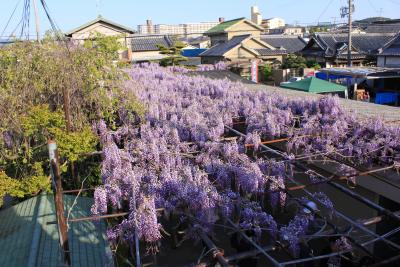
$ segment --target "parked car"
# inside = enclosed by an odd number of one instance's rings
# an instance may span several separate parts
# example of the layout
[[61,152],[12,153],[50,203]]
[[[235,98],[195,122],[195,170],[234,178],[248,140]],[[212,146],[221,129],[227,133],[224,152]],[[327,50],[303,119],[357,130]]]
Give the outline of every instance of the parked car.
[[284,84],[288,84],[294,82],[299,81],[303,79],[303,77],[293,77],[288,80],[288,81],[280,83],[280,85]]

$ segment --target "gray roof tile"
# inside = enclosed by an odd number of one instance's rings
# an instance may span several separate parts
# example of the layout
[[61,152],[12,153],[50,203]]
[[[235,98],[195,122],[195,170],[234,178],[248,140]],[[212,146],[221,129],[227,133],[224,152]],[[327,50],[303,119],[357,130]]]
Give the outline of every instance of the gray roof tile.
[[274,50],[268,49],[254,49],[262,56],[268,56],[281,55],[285,55],[289,52],[287,50],[283,49],[278,49]]
[[158,36],[142,36],[132,37],[130,38],[132,50],[133,52],[146,51],[157,51],[160,49],[156,46],[158,45],[162,45],[166,47],[170,47],[172,46],[174,42],[173,41],[169,36],[165,35],[161,36],[162,35]]
[[276,36],[272,35],[263,35],[262,37],[261,35],[261,40],[270,45],[278,49],[282,48],[286,49],[288,53],[293,53],[297,52],[301,50],[306,46],[306,42],[300,37],[296,36],[288,36],[280,35]]
[[236,36],[227,42],[218,44],[212,47],[206,51],[199,55],[202,57],[212,56],[213,57],[221,57],[227,52],[238,45],[242,43],[241,42],[250,37],[250,35],[243,35],[239,36]]
[[[327,57],[339,57],[347,52],[347,46],[348,38],[347,34],[327,34],[317,34],[311,39],[309,43],[301,52],[305,55],[321,55]],[[359,57],[376,54],[379,48],[381,48],[391,40],[393,39],[394,34],[354,34],[352,38],[353,44],[352,44],[354,49],[357,50]],[[310,47],[310,45],[315,42],[320,48],[320,50],[316,50]]]
[[368,26],[365,30],[368,33],[399,33],[400,31],[400,23],[394,23],[392,24],[387,23],[383,24],[372,24]]
[[400,33],[392,40],[382,49],[383,51],[377,55],[388,56],[400,56]]

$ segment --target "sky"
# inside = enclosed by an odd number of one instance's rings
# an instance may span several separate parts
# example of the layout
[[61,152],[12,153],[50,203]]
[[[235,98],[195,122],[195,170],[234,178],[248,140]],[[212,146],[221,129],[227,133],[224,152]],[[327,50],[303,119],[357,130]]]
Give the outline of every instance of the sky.
[[[303,24],[308,24],[320,22],[344,22],[344,19],[340,18],[340,7],[346,5],[347,0],[228,0],[167,0],[46,0],[51,16],[61,30],[65,32],[77,27],[95,18],[100,14],[108,19],[132,28],[136,29],[138,24],[144,24],[147,19],[152,19],[154,24],[174,24],[194,22],[217,21],[219,17],[223,17],[227,20],[242,17],[250,17],[250,8],[253,4],[258,6],[264,18],[280,17],[290,24],[298,23]],[[360,19],[380,15],[392,18],[400,18],[400,0],[354,0],[356,9],[354,19]],[[23,6],[24,0],[0,0],[0,35],[8,36],[16,29],[17,35],[20,30],[17,26],[22,17]],[[48,21],[41,7],[39,7],[41,33],[50,28]],[[32,8],[30,23],[30,34],[35,35],[33,9]],[[5,27],[15,7],[19,1],[14,15],[11,19],[7,28]]]

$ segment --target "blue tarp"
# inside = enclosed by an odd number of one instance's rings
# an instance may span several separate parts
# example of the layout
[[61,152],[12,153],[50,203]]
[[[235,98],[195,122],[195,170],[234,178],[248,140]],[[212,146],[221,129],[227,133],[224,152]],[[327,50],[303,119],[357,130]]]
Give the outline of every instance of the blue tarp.
[[189,57],[197,57],[203,52],[207,50],[208,49],[184,49],[186,50],[182,50],[182,56]]
[[375,103],[378,104],[390,104],[398,102],[400,95],[400,93],[388,92],[379,92],[375,94],[377,95],[376,96]]
[[329,74],[329,78],[327,74],[328,73],[321,72],[317,72],[315,76],[320,79],[327,80],[336,80],[338,79],[353,78],[350,76],[341,75]]

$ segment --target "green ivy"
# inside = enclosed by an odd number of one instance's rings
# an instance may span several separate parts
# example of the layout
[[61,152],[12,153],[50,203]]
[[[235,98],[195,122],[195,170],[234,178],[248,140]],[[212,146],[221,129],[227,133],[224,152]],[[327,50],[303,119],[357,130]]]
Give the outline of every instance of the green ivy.
[[7,194],[13,197],[23,198],[28,195],[32,195],[36,194],[42,190],[50,191],[50,181],[48,176],[46,176],[42,167],[41,163],[35,162],[33,166],[34,173],[32,176],[19,180],[8,177],[5,172],[0,172],[0,200]]
[[[55,41],[55,36],[60,34],[48,32],[42,43],[30,42],[18,42],[0,49],[0,169],[2,173],[0,193],[21,197],[27,196],[47,187],[49,183],[49,166],[47,144],[48,140],[55,140],[58,145],[65,188],[76,187],[71,181],[71,174],[68,163],[73,162],[81,179],[88,177],[86,186],[98,185],[100,178],[100,157],[85,158],[80,155],[98,150],[98,140],[91,130],[91,124],[103,118],[109,126],[121,124],[119,116],[121,110],[125,110],[124,115],[132,116],[133,121],[142,121],[145,109],[132,92],[121,86],[128,76],[114,63],[123,47],[118,42],[119,36],[113,37],[95,36],[83,46],[75,46],[67,48],[65,44]],[[69,96],[70,116],[73,123],[71,133],[66,130],[64,111],[64,99],[66,91]]]

